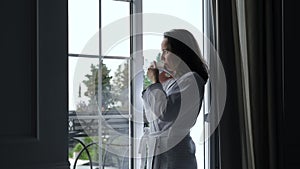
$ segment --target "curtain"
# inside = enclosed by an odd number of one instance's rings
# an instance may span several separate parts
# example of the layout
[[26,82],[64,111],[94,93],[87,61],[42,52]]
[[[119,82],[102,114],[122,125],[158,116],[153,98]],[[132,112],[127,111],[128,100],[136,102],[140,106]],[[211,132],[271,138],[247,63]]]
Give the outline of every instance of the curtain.
[[[238,8],[244,8],[245,16],[245,39],[246,43],[245,45],[248,65],[249,79],[249,98],[248,98],[250,106],[251,130],[253,138],[253,146],[254,164],[256,169],[265,169],[270,168],[274,169],[279,168],[281,161],[279,143],[281,138],[280,135],[282,134],[278,129],[283,114],[282,109],[283,104],[282,95],[282,56],[281,39],[282,35],[281,26],[281,12],[281,0],[267,0],[263,1],[257,0],[243,0],[245,4],[237,6]],[[237,4],[239,0],[235,0]]]
[[236,58],[235,39],[234,41],[235,22],[236,22],[232,16],[232,2],[224,0],[211,0],[214,5],[213,8],[215,12],[214,18],[215,22],[215,26],[216,42],[219,55],[223,65],[226,77],[227,91],[226,102],[225,106],[218,129],[219,129],[219,140],[220,168],[225,169],[239,169],[243,168],[243,144],[242,140],[243,128],[240,121],[241,117],[241,108],[242,106],[240,94],[242,89],[240,81],[240,64]]
[[283,132],[278,128],[282,124],[283,112],[283,94],[282,51],[281,42],[282,32],[281,27],[282,21],[281,0],[268,0],[264,1],[256,0],[230,0],[232,1],[220,0],[216,1],[210,0],[216,4],[215,8],[216,14],[213,18],[217,21],[215,25],[217,46],[219,54],[223,64],[226,75],[227,87],[227,96],[226,103],[222,118],[219,125],[220,134],[220,164],[222,169],[242,168],[249,169],[275,169],[282,167],[282,147],[281,147]]

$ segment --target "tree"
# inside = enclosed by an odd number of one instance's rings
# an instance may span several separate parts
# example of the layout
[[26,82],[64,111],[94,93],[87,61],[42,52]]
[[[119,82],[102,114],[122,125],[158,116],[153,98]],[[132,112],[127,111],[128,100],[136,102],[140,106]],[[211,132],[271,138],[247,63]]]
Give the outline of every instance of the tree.
[[[129,65],[126,61],[126,63],[119,65],[117,70],[116,71],[112,81],[113,81],[112,89],[114,94],[114,100],[119,106],[116,107],[120,110],[128,110],[129,102],[129,85],[130,81],[129,76]],[[148,87],[151,83],[151,82],[145,74],[144,76],[144,88]]]
[[[129,82],[130,82],[129,77],[129,65],[126,61],[126,63],[119,65],[115,73],[114,72],[114,77],[109,76],[110,71],[105,64],[101,63],[102,71],[102,110],[107,110],[114,107],[120,110],[128,110],[129,106]],[[97,112],[98,110],[98,73],[99,65],[91,64],[91,73],[84,76],[88,79],[81,82],[87,87],[87,91],[83,95],[89,97],[88,105],[82,101],[77,104],[77,112]],[[144,88],[148,87],[151,83],[147,76],[144,74]],[[81,86],[79,86],[79,90],[81,90]],[[111,82],[112,79],[112,84]],[[80,95],[81,91],[79,94]]]
[[[88,79],[81,82],[87,87],[87,91],[84,92],[84,96],[89,97],[88,104],[84,102],[80,102],[77,106],[77,111],[88,112],[97,112],[98,110],[98,76],[99,64],[97,65],[91,64],[91,74],[87,74],[84,76]],[[106,64],[101,63],[102,73],[102,109],[106,110],[114,104],[114,102],[112,98],[110,81],[112,78],[109,74],[111,70],[107,68]],[[80,88],[81,90],[81,85]]]
[[118,105],[117,107],[121,110],[128,110],[129,106],[129,94],[128,96],[129,90],[128,92],[129,86],[129,67],[127,61],[126,63],[119,65],[117,71],[116,69],[115,75],[113,79],[113,86],[114,100]]

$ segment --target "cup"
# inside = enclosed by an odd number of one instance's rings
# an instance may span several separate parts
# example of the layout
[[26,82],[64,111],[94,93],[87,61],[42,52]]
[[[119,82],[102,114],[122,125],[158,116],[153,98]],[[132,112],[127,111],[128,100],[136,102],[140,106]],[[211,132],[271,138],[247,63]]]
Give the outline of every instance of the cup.
[[163,71],[166,71],[164,67],[164,62],[162,60],[158,60],[157,62],[156,60],[156,66],[160,73]]
[[166,76],[167,78],[171,77],[171,75],[170,71],[165,68],[164,65],[164,61],[163,61],[159,59],[157,59],[156,64],[157,69],[159,70],[159,74],[162,74],[163,72],[164,76]]

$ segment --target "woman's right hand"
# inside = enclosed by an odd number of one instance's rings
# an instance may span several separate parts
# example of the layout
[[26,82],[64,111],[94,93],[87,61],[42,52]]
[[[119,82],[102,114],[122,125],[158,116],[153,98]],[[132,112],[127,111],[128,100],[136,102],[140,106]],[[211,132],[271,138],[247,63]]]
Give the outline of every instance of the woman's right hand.
[[159,81],[159,71],[156,66],[156,62],[154,61],[150,66],[147,71],[147,75],[151,82],[154,83],[158,83]]

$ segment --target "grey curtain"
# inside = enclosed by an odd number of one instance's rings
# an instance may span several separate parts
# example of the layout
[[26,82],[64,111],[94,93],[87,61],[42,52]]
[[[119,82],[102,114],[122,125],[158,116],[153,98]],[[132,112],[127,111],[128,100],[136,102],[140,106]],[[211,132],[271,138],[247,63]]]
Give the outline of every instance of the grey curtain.
[[227,99],[223,115],[219,126],[220,164],[222,169],[233,169],[237,168],[254,169],[271,169],[281,168],[283,160],[282,153],[283,132],[279,126],[283,124],[283,87],[282,46],[281,42],[282,32],[281,28],[282,22],[281,0],[233,0],[229,1],[223,0],[209,0],[213,6],[215,26],[216,42],[221,60],[225,69],[227,85]]
[[218,48],[219,56],[222,61],[226,76],[227,90],[227,94],[226,103],[222,117],[219,126],[219,154],[220,159],[219,164],[221,169],[239,169],[243,168],[243,155],[242,138],[243,128],[240,120],[241,110],[240,95],[241,91],[240,74],[239,76],[240,68],[240,64],[236,58],[236,51],[234,43],[234,32],[237,28],[234,27],[234,23],[235,21],[232,14],[232,2],[227,0],[212,0],[214,5],[215,16],[215,28],[216,40]]
[[254,158],[254,165],[256,169],[280,168],[282,160],[281,153],[281,147],[280,145],[283,133],[277,128],[282,124],[283,108],[283,99],[282,101],[283,92],[282,88],[283,86],[282,47],[282,29],[282,8],[280,0],[267,0],[263,1],[259,0],[244,0],[245,16],[245,26],[247,55],[249,76],[249,98],[252,129]]

